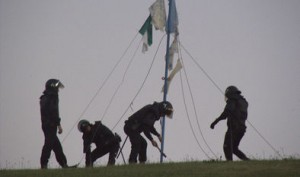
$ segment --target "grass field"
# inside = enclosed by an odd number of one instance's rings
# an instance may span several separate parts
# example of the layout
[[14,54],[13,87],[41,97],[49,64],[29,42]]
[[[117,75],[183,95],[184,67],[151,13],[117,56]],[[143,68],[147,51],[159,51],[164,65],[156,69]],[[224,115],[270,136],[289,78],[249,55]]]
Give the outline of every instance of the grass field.
[[0,176],[3,177],[71,177],[100,177],[98,176],[107,177],[300,177],[300,160],[269,160],[267,161],[248,161],[226,162],[191,162],[171,163],[157,164],[135,165],[125,165],[106,167],[88,168],[66,169],[30,170],[0,170]]

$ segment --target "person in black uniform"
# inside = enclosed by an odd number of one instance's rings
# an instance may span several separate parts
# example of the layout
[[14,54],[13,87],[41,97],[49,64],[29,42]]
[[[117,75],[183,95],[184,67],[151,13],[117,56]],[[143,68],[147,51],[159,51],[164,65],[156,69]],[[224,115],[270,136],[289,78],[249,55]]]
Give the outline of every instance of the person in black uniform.
[[44,144],[41,155],[40,159],[41,169],[47,168],[49,158],[52,150],[54,151],[56,159],[60,165],[60,166],[64,168],[68,167],[67,160],[65,156],[60,142],[57,136],[57,131],[60,135],[63,131],[62,127],[60,123],[61,119],[59,115],[59,103],[58,92],[60,88],[64,88],[64,86],[59,80],[55,79],[49,79],[46,83],[45,90],[40,98],[40,109],[41,115],[42,129],[44,133],[45,139]]
[[224,141],[223,148],[226,160],[228,161],[232,161],[233,159],[232,154],[234,154],[239,158],[242,160],[249,160],[249,159],[238,147],[246,131],[246,126],[245,124],[247,117],[248,102],[246,100],[241,94],[241,92],[237,87],[233,86],[230,86],[226,89],[225,94],[226,105],[224,109],[224,110],[220,116],[210,125],[211,129],[214,129],[215,125],[221,120],[225,120],[227,117],[227,125],[228,129],[225,135],[225,139]]
[[125,122],[124,131],[128,136],[130,140],[131,144],[131,152],[129,158],[129,163],[137,163],[137,157],[139,157],[139,163],[145,163],[147,159],[146,150],[147,152],[147,143],[145,139],[141,135],[142,131],[146,137],[150,140],[153,146],[158,147],[157,142],[153,138],[151,134],[156,135],[161,143],[162,137],[157,131],[154,126],[155,121],[159,120],[162,116],[167,116],[171,119],[173,114],[173,109],[172,104],[166,101],[167,102],[161,102],[159,103],[155,102],[151,104],[145,106],[135,113],[128,118]]
[[[119,135],[115,133],[115,134],[107,127],[100,122],[102,121],[96,121],[95,124],[91,124],[89,121],[85,120],[81,120],[78,124],[78,130],[83,133],[82,140],[83,138],[83,151],[86,155],[86,162],[85,160],[86,167],[93,167],[93,163],[99,158],[103,156],[108,153],[109,153],[109,158],[107,166],[108,165],[114,165],[116,156],[120,147],[120,145],[121,139]],[[91,143],[95,143],[96,144],[96,148],[91,152]]]

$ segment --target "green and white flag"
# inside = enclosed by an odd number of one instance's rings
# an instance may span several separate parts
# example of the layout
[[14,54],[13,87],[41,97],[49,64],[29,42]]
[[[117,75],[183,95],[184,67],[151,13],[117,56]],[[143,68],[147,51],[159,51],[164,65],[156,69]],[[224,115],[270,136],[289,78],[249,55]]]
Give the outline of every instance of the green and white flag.
[[144,53],[148,50],[148,46],[151,46],[152,44],[152,19],[150,14],[149,16],[139,31],[140,34],[143,35],[143,45],[142,52]]

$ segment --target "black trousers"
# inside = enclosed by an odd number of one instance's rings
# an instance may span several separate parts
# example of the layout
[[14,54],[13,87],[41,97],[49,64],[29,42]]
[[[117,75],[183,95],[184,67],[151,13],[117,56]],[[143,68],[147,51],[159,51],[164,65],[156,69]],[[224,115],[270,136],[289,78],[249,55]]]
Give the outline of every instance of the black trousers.
[[57,162],[59,163],[61,167],[67,167],[67,160],[63,152],[63,150],[60,142],[57,136],[57,127],[46,126],[42,126],[42,131],[43,129],[45,139],[43,149],[42,147],[42,151],[40,159],[41,168],[47,168],[49,158],[50,158],[51,153],[52,149],[54,151]]
[[139,158],[139,162],[141,163],[145,163],[147,159],[147,143],[145,139],[141,136],[139,132],[132,130],[132,129],[129,124],[125,124],[124,129],[124,131],[128,136],[131,143],[131,150],[129,158],[129,163],[137,163],[137,157]]
[[99,158],[100,158],[108,153],[109,153],[109,159],[107,165],[114,165],[115,163],[115,159],[119,150],[120,146],[120,143],[116,141],[113,143],[101,146],[96,147],[91,153],[92,154],[86,154],[86,166],[89,167],[93,166],[93,163]]
[[225,138],[223,148],[226,160],[231,161],[233,160],[233,154],[234,154],[239,158],[242,160],[249,160],[245,154],[240,150],[239,151],[238,145],[239,147],[240,142],[244,135],[246,130],[244,129],[240,129],[234,130],[228,129],[225,135]]

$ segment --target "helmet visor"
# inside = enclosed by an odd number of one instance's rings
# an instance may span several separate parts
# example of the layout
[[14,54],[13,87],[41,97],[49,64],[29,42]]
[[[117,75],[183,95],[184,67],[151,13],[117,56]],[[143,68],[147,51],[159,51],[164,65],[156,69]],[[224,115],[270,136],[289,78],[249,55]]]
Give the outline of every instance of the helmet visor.
[[63,89],[64,87],[64,86],[59,80],[55,85],[55,87],[60,88],[58,89]]
[[174,110],[171,108],[167,108],[166,111],[166,116],[171,119],[173,118],[173,114]]

